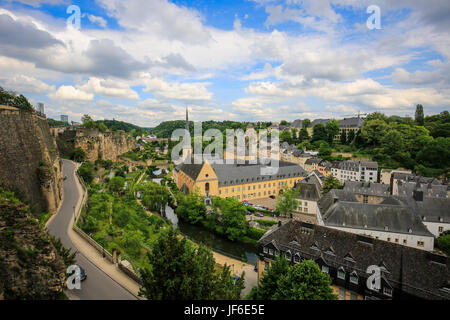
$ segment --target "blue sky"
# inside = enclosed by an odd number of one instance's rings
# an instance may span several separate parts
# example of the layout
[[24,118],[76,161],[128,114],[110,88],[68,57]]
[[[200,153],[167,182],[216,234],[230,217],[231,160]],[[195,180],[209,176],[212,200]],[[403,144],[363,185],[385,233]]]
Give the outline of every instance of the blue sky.
[[[55,118],[66,113],[71,120],[78,121],[86,113],[97,119],[115,118],[148,127],[166,120],[182,119],[187,104],[193,120],[278,121],[311,118],[343,118],[361,111],[413,116],[416,103],[424,105],[426,114],[434,114],[449,109],[450,95],[450,38],[450,2],[443,0],[424,1],[420,0],[225,0],[221,1],[205,0],[131,0],[127,1],[113,0],[79,1],[59,0],[0,0],[0,86],[22,93],[31,99],[32,103],[45,102],[47,116]],[[67,7],[77,5],[82,13],[80,30],[67,25]],[[366,9],[373,4],[380,9],[381,29],[370,30],[365,24],[371,15]]]

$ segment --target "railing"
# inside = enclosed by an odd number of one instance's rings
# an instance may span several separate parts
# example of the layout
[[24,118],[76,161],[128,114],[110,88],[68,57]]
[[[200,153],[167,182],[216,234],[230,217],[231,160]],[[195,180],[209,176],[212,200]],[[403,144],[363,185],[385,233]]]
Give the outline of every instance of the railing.
[[[76,225],[78,221],[81,216],[83,208],[85,208],[88,197],[87,196],[88,192],[83,179],[79,175],[77,171],[74,172],[79,181],[83,189],[83,193],[81,203],[78,210],[74,210],[74,219],[73,230],[84,239],[98,251],[105,258],[111,263],[115,263],[113,255],[92,238],[79,228]],[[132,279],[141,285],[141,280],[139,276],[130,268],[122,264],[120,261],[118,264],[119,269]]]

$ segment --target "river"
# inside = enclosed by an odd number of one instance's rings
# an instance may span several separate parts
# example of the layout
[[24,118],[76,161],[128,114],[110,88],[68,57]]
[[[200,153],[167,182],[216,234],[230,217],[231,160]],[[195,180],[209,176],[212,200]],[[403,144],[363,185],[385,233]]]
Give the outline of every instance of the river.
[[193,225],[179,220],[176,214],[172,208],[166,205],[165,213],[165,217],[173,223],[174,229],[178,227],[181,234],[198,243],[201,243],[208,247],[214,251],[239,260],[244,261],[250,264],[256,265],[257,262],[256,249],[254,245],[240,242],[233,242],[202,227],[197,225]]

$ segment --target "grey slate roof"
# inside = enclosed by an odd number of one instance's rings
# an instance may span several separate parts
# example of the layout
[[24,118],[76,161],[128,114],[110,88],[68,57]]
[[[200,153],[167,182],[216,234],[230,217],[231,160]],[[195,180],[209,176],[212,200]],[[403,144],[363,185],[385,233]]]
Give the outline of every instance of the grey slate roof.
[[360,128],[362,127],[364,123],[363,119],[362,119],[358,117],[354,117],[352,118],[346,118],[342,120],[339,121],[339,126],[341,129],[348,128]]
[[315,125],[321,123],[319,124],[326,125],[327,122],[331,120],[332,119],[316,119],[312,121],[309,127],[314,127]]
[[321,195],[320,190],[316,184],[312,183],[298,183],[295,189],[298,193],[297,199],[313,201],[317,201],[320,199]]
[[318,164],[324,159],[318,158],[310,158],[306,160],[305,165],[307,164],[310,165],[314,164]]
[[182,163],[174,168],[178,171],[182,171],[194,180],[196,180],[201,170],[203,165],[201,164],[186,164]]
[[422,222],[420,216],[416,214],[414,210],[406,206],[386,203],[378,204],[367,204],[358,202],[352,193],[344,190],[332,190],[319,201],[320,214],[326,226],[351,228],[364,229],[376,231],[385,231],[397,233],[410,234],[426,236],[433,236]]
[[307,177],[307,172],[302,167],[296,164],[282,161],[279,161],[279,165],[278,172],[273,175],[261,175],[261,169],[265,165],[257,164],[234,164],[231,165],[227,164],[213,164],[211,165],[217,175],[219,182],[219,186],[228,186],[241,184],[276,180],[297,177]]
[[[257,250],[260,256],[264,258],[263,247],[271,244],[283,252],[290,251],[292,255],[300,254],[302,258],[318,261],[323,260],[331,267],[337,269],[342,267],[347,274],[354,272],[362,279],[361,284],[365,287],[365,280],[370,276],[366,272],[367,268],[372,265],[382,266],[389,272],[383,272],[383,276],[394,289],[394,299],[400,290],[415,297],[425,299],[450,299],[450,292],[443,291],[442,287],[450,287],[450,258],[414,248],[396,244],[322,226],[309,224],[294,220],[275,227],[268,232],[258,241]],[[333,257],[325,252],[333,248]]]
[[292,124],[291,126],[295,128],[302,128],[302,120],[300,119],[296,119]]
[[395,199],[413,209],[414,212],[425,222],[439,222],[450,223],[450,198],[442,198],[424,197],[422,201],[416,201],[413,197],[394,196]]
[[441,181],[433,177],[429,177],[417,176],[413,174],[403,173],[399,172],[395,172],[393,175],[393,179],[396,180],[402,180],[406,182],[418,182],[422,184],[442,185]]
[[364,182],[346,181],[343,190],[359,194],[377,196],[390,196],[390,185],[380,184],[382,183]]
[[415,190],[421,191],[427,196],[431,197],[435,197],[446,198],[448,195],[448,186],[439,184],[414,182],[405,182],[402,180],[397,181],[398,191],[398,195],[406,196],[412,196]]

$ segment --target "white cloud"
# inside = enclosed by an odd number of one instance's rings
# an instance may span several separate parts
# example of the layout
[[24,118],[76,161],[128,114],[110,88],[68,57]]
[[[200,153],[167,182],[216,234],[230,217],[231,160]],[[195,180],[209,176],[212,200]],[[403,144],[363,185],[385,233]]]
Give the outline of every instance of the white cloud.
[[24,75],[17,75],[15,76],[4,80],[0,80],[2,86],[6,89],[15,91],[19,93],[32,93],[36,94],[45,93],[51,92],[55,90],[55,86],[51,86],[42,81],[35,78]]
[[137,92],[133,90],[125,83],[108,79],[108,80],[92,77],[94,78],[90,78],[88,82],[78,88],[83,91],[97,94],[101,95],[105,97],[122,98],[127,99],[139,99],[139,96]]
[[93,100],[94,98],[94,94],[85,92],[81,90],[77,89],[72,86],[68,86],[62,85],[64,86],[60,86],[56,92],[49,94],[49,98],[56,100],[77,100],[86,101]]
[[143,78],[142,82],[146,85],[145,92],[150,92],[154,94],[158,99],[169,99],[183,101],[205,101],[213,99],[213,94],[205,87],[209,85],[209,83],[198,82],[180,83],[176,82],[170,83],[159,77],[153,77],[148,75]]

